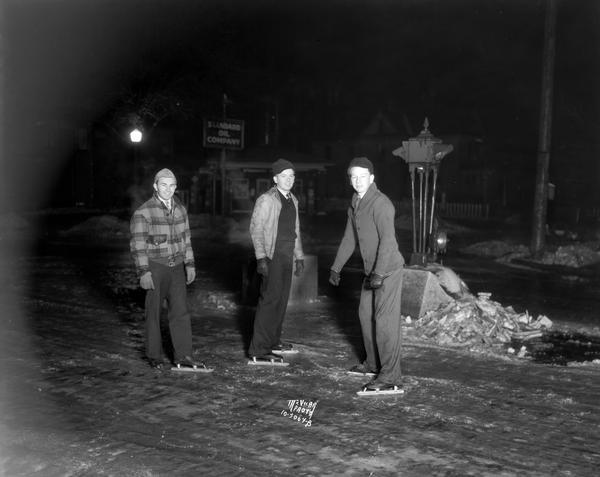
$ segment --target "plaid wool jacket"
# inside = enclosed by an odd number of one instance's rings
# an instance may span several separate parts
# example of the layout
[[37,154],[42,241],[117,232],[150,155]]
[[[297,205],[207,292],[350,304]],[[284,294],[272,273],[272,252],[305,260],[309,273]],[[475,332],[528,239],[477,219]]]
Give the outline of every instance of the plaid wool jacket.
[[187,211],[179,200],[173,195],[173,210],[171,214],[155,193],[152,197],[138,208],[134,213],[130,222],[130,249],[138,275],[141,276],[149,270],[149,260],[159,260],[164,259],[183,260],[186,267],[194,267],[194,257],[191,245],[191,236]]

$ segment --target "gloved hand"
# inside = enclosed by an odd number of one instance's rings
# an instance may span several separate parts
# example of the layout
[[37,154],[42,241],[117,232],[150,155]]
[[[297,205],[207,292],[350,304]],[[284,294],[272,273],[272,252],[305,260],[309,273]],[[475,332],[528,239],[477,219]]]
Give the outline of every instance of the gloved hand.
[[301,276],[304,270],[304,260],[302,259],[297,259],[295,263],[295,276],[297,277]]
[[340,282],[340,273],[334,270],[330,270],[329,282],[331,285],[338,286]]
[[193,267],[186,267],[186,284],[188,285],[192,283],[195,279],[196,275],[195,268]]
[[142,289],[146,290],[155,289],[154,285],[151,272],[147,271],[149,272],[144,273],[140,278],[140,285]]
[[369,285],[371,289],[376,289],[380,288],[383,284],[383,277],[375,273],[371,273],[371,274],[369,278]]
[[257,273],[263,276],[263,277],[267,277],[268,275],[268,260],[266,257],[257,260]]

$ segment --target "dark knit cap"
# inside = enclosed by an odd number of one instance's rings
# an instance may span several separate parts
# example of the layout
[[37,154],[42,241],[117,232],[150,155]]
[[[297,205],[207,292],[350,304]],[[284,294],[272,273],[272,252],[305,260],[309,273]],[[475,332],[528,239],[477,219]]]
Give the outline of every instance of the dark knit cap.
[[295,168],[291,162],[285,159],[277,159],[272,165],[272,169],[273,175],[277,175],[281,173],[283,171],[287,169],[290,169],[295,170]]
[[374,174],[374,168],[372,162],[366,157],[355,157],[357,158],[353,158],[349,164],[347,171],[350,172],[350,169],[354,167],[358,167],[365,168],[369,170],[370,174]]

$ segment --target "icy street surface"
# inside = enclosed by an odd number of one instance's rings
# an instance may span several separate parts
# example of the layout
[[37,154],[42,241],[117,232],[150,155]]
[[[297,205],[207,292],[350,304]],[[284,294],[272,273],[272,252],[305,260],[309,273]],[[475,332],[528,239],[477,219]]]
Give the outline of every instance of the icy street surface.
[[[346,370],[359,359],[361,340],[352,293],[327,294],[329,289],[321,284],[319,302],[290,309],[284,327],[284,339],[294,343],[301,353],[287,357],[289,368],[248,367],[245,352],[254,309],[237,304],[240,252],[212,244],[194,241],[199,278],[188,290],[193,313],[195,357],[216,368],[211,375],[154,371],[143,360],[143,311],[125,240],[120,246],[47,244],[30,254],[11,254],[2,259],[1,315],[3,320],[0,399],[0,476],[193,476],[202,475],[397,476],[499,475],[504,476],[594,476],[600,464],[600,367],[590,362],[566,366],[545,365],[503,353],[477,353],[427,344],[406,330],[404,353],[405,395],[362,398],[354,394],[368,379],[347,376]],[[494,275],[495,265],[474,270],[467,262],[458,263],[460,272],[479,291],[494,291],[494,298],[503,300],[501,286],[485,278]],[[560,323],[549,302],[540,300],[544,313]],[[523,286],[535,272],[518,270]],[[518,284],[508,288],[507,296],[517,297]],[[584,293],[585,307],[598,302]],[[319,264],[326,270],[330,254]]]

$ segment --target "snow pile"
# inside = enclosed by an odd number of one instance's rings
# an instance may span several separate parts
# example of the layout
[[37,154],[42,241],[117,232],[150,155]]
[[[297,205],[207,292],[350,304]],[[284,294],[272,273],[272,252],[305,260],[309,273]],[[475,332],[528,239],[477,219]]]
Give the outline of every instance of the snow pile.
[[600,260],[600,255],[597,250],[597,244],[576,244],[572,245],[558,247],[554,253],[544,253],[540,263],[552,265],[557,265],[573,267],[581,267],[599,262]]
[[501,241],[489,241],[472,244],[460,250],[464,253],[480,256],[492,257],[502,262],[509,262],[514,259],[524,259],[534,262],[546,265],[556,265],[577,268],[600,262],[599,244],[596,242],[580,243],[557,247],[554,251],[545,251],[541,259],[537,260],[532,257],[529,250],[525,245],[519,244],[513,244]]
[[529,254],[529,249],[521,244],[512,244],[508,242],[496,240],[491,241],[475,243],[460,250],[464,253],[480,256],[499,258],[504,257],[509,255],[513,256],[518,255],[524,256]]
[[60,233],[63,236],[84,236],[93,239],[100,239],[129,236],[129,221],[122,220],[112,215],[100,215],[91,217],[81,223],[74,226],[67,230]]
[[469,295],[441,307],[437,310],[428,312],[415,322],[415,329],[422,337],[444,346],[476,346],[500,344],[509,342],[512,338],[523,340],[541,336],[544,329],[552,328],[552,321],[541,314],[535,321],[528,313],[518,314],[510,307],[504,308],[498,303],[490,299],[491,293],[479,293],[477,297]]

